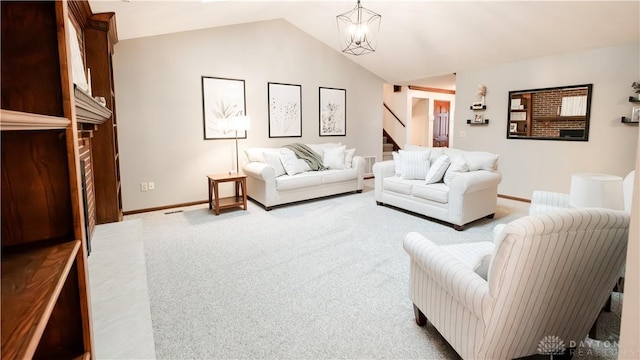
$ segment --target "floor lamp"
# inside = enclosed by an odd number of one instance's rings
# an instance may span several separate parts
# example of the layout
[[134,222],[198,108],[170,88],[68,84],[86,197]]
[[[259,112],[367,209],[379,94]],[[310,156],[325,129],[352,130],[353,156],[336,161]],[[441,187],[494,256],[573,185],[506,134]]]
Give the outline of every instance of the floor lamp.
[[245,115],[239,115],[234,117],[230,118],[227,129],[229,131],[235,131],[235,147],[236,163],[235,170],[228,171],[230,175],[239,174],[239,164],[238,141],[238,131],[245,131],[250,130],[251,126],[250,125],[250,117]]

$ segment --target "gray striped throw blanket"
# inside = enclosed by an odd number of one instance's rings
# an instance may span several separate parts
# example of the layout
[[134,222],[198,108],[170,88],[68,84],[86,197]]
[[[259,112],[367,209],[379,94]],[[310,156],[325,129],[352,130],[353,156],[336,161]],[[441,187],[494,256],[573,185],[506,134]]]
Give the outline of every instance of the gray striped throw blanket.
[[323,164],[321,156],[306,145],[299,143],[296,143],[283,146],[293,151],[297,158],[304,160],[309,166],[313,171],[321,170],[325,170],[326,168]]

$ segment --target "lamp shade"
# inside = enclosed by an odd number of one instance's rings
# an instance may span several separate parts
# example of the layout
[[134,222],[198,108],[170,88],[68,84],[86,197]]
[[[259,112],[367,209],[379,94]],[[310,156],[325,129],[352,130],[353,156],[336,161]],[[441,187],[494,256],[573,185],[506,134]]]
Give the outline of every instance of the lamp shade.
[[571,179],[569,202],[570,206],[579,208],[584,207],[596,207],[607,208],[621,211],[624,207],[622,177],[612,175],[589,173],[574,173]]
[[231,131],[241,131],[250,130],[251,126],[250,117],[245,115],[238,115],[240,116],[231,117],[228,122],[227,129]]

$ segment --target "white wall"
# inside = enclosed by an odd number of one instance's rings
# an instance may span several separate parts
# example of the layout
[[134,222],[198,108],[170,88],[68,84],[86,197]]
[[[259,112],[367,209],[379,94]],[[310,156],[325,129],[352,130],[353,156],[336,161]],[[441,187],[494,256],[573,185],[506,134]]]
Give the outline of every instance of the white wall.
[[[634,168],[636,148],[638,143],[638,127],[621,123],[621,116],[630,117],[632,105],[627,99],[632,94],[631,83],[640,78],[639,43],[633,43],[582,52],[528,60],[474,71],[461,71],[457,73],[456,96],[457,101],[454,140],[457,148],[472,150],[481,150],[500,153],[499,168],[504,176],[498,190],[500,194],[529,199],[534,190],[569,192],[571,172],[595,172],[624,176]],[[507,139],[508,91],[571,85],[584,84],[593,83],[589,142]],[[466,119],[471,119],[473,113],[469,108],[472,102],[477,101],[477,89],[479,84],[487,85],[485,118],[491,119],[488,125],[466,125]],[[467,137],[461,137],[461,132],[466,132]]]
[[[203,140],[203,126],[201,76],[221,77],[245,80],[247,114],[251,117],[252,127],[246,139],[239,140],[240,153],[249,146],[274,147],[296,142],[310,143],[341,142],[356,148],[357,155],[374,155],[381,160],[382,106],[382,80],[334,50],[316,40],[284,20],[269,21],[121,41],[115,46],[114,63],[122,186],[124,211],[136,210],[206,200],[208,196],[206,174],[226,172],[234,167],[235,140]],[[267,82],[276,82],[302,85],[302,138],[268,138]],[[319,137],[319,86],[347,89],[347,124],[346,137]],[[139,183],[154,180],[156,191],[140,192]]]

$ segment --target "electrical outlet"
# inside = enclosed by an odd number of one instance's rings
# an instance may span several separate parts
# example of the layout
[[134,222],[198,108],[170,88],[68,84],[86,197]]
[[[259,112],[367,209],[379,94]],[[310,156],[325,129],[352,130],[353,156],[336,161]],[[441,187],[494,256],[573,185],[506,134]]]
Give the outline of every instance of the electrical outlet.
[[153,182],[148,182],[148,190],[155,190],[155,183]]
[[460,131],[459,135],[461,139],[462,138],[466,138],[467,136],[467,135],[466,131]]
[[143,192],[148,191],[148,183],[144,182],[140,183],[140,192],[141,190]]

